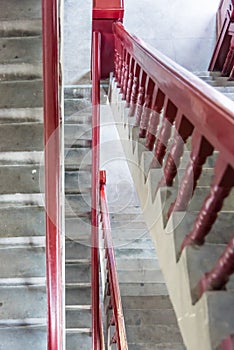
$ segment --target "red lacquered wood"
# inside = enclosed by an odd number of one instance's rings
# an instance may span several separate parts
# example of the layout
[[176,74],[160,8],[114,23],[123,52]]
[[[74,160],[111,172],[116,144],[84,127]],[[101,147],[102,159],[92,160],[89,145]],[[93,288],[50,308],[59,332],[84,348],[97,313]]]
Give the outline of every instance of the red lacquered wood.
[[210,194],[206,197],[197,217],[193,228],[191,232],[187,235],[182,244],[181,249],[182,251],[187,245],[194,244],[200,245],[204,243],[206,235],[208,234],[214,223],[220,210],[222,209],[223,203],[225,199],[229,194],[234,184],[234,171],[220,156],[216,163],[215,168],[215,176],[210,188]]
[[43,0],[42,5],[43,39],[43,75],[44,97],[44,117],[45,171],[45,198],[46,220],[46,257],[48,316],[47,326],[48,328],[48,349],[54,350],[58,350],[62,349],[63,339],[62,301],[62,279],[61,252],[60,201],[60,123],[59,100],[59,61],[58,54],[59,50],[58,33],[58,5],[56,0],[47,1]]
[[225,76],[229,76],[231,72],[234,65],[234,36],[231,41],[229,50],[223,67],[222,70],[222,75]]
[[162,166],[163,160],[166,153],[167,144],[171,134],[171,129],[175,119],[177,112],[177,108],[169,99],[166,104],[164,118],[163,116],[163,121],[162,126],[160,130],[159,135],[157,139],[154,154],[154,158],[152,162],[150,167],[152,168],[160,166]]
[[157,89],[153,81],[148,77],[147,76],[146,85],[146,92],[145,96],[144,101],[142,112],[140,120],[140,124],[139,137],[141,138],[145,138],[146,136],[147,129],[149,124],[150,114],[152,110],[152,100],[155,98]]
[[91,210],[92,238],[91,259],[92,269],[92,281],[91,279],[92,287],[92,344],[93,350],[97,350],[101,349],[101,342],[100,317],[99,310],[100,312],[99,301],[99,245],[98,230],[99,224],[98,220],[99,208],[99,185],[100,141],[100,75],[101,77],[100,68],[100,50],[101,40],[100,33],[94,31],[92,41],[92,83],[92,185],[91,200],[92,206]]
[[135,113],[136,117],[135,125],[138,126],[140,126],[141,116],[142,116],[143,106],[145,99],[146,84],[146,80],[147,76],[144,71],[140,70],[139,85],[137,100]]
[[106,245],[106,253],[108,268],[108,278],[110,290],[110,302],[112,306],[113,310],[114,318],[114,322],[116,330],[113,339],[112,337],[112,342],[117,344],[119,350],[127,350],[128,348],[126,334],[123,312],[122,306],[119,286],[116,265],[115,257],[112,238],[111,233],[111,229],[110,220],[105,190],[106,176],[105,171],[100,171],[100,206],[102,214],[103,229]]
[[222,341],[220,348],[220,350],[234,350],[234,335],[230,335],[230,336],[226,338],[226,339]]
[[229,280],[230,276],[234,273],[234,235],[233,237],[227,246],[215,265],[212,270],[204,275],[201,279],[197,287],[199,295],[200,297],[205,291],[210,290],[219,290],[224,289]]
[[131,95],[133,84],[134,71],[135,63],[135,62],[131,55],[130,63],[129,74],[127,83],[126,100],[126,107],[128,108],[130,107]]
[[208,156],[210,156],[213,152],[213,148],[201,134],[196,130],[194,131],[192,138],[192,150],[190,155],[190,159],[180,185],[177,198],[175,202],[171,205],[168,214],[169,217],[174,209],[174,211],[185,211],[197,185],[197,183],[202,171],[202,167],[204,164]]

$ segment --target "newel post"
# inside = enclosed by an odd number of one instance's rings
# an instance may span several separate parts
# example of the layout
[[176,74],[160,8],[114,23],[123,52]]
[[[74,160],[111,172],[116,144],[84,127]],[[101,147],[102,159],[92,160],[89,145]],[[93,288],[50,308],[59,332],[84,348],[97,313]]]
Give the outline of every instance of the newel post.
[[109,78],[109,73],[114,71],[114,35],[112,30],[112,26],[114,22],[118,21],[122,22],[124,15],[124,0],[93,0],[92,28],[92,31],[101,32],[101,79]]

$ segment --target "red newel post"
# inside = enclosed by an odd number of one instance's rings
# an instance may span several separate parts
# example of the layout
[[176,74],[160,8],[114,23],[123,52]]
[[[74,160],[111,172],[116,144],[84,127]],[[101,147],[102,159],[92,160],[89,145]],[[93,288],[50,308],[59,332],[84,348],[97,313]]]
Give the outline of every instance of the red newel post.
[[109,77],[109,73],[114,71],[114,35],[112,30],[112,26],[117,20],[122,22],[124,14],[124,0],[93,0],[92,32],[101,32],[101,78],[104,79]]

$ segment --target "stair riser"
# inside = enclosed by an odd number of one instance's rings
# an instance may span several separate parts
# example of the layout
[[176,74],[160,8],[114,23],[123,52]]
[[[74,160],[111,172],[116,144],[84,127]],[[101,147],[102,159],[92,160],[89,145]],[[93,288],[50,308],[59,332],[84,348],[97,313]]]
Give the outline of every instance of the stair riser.
[[76,172],[78,171],[68,172],[68,170],[65,174],[65,189],[66,193],[79,193],[86,192],[91,193],[91,173],[86,171],[82,171]]
[[166,295],[168,294],[167,289],[165,285],[165,283],[146,283],[142,282],[144,283],[120,283],[120,288],[121,296],[142,296],[147,297],[145,296],[160,295],[158,296]]
[[78,87],[65,87],[64,92],[64,98],[67,99],[83,99],[83,98],[87,100],[91,101],[92,95],[92,87],[90,86],[84,87],[86,86],[82,86]]
[[131,282],[136,283],[151,283],[149,282],[158,283],[164,283],[164,279],[161,271],[160,270],[156,270],[132,271],[127,271],[119,270],[118,268],[118,274],[119,282],[122,283],[127,283]]
[[85,217],[90,216],[91,207],[90,200],[91,202],[90,196],[82,195],[66,195],[66,199],[65,203],[66,207],[66,216],[72,216],[74,217],[83,216]]
[[41,37],[23,37],[19,38],[0,38],[0,63],[21,63],[42,62],[42,52],[41,54],[42,49],[41,45],[42,39]]
[[0,26],[0,37],[15,37],[30,36],[34,36],[41,35],[42,29],[42,24],[40,19],[38,20],[15,20],[11,21],[6,18],[4,19],[6,20],[1,21]]
[[4,65],[0,65],[0,80],[3,81],[11,81],[24,80],[41,79],[42,77],[42,70],[40,65],[32,65],[30,64],[26,65],[16,64],[8,65],[2,64]]
[[45,350],[47,347],[47,332],[46,327],[31,327],[26,327],[12,329],[8,329],[0,328],[1,348],[4,349],[20,350],[24,349]]
[[91,322],[91,310],[66,310],[66,328],[90,328]]
[[33,81],[26,81],[4,82],[0,83],[0,91],[1,97],[0,104],[0,108],[15,108],[38,107],[42,106],[42,80],[35,80]]
[[66,241],[66,245],[65,252],[66,259],[89,259],[90,257],[91,251],[90,246],[83,244],[78,243],[74,241]]
[[79,98],[77,99],[66,99],[64,102],[64,113],[66,117],[70,116],[74,114],[81,114],[86,113],[84,114],[88,115],[92,114],[92,106],[90,100],[86,99]]
[[65,124],[64,129],[64,140],[66,147],[72,148],[75,144],[76,146],[76,142],[77,140],[79,145],[80,140],[86,140],[88,141],[92,139],[92,129],[90,126],[86,125],[73,125]]
[[174,311],[175,310],[169,309],[162,310],[158,309],[154,310],[155,309],[152,310],[125,310],[124,314],[125,322],[129,327],[130,325],[137,326],[143,326],[150,325],[150,326],[156,322],[161,325],[168,325],[172,324],[175,325],[177,324],[177,320]]
[[173,339],[174,342],[182,342],[181,336],[178,327],[171,325],[167,326],[157,324],[157,326],[135,327],[133,326],[127,327],[127,336],[128,340],[130,343],[135,342],[144,342],[145,339],[150,339],[150,342],[157,344],[161,344],[169,342]]
[[20,0],[22,1],[14,0],[10,1],[6,0],[2,0],[0,4],[0,19],[15,20],[21,19],[26,19],[41,18],[41,2],[37,0]]
[[[31,124],[25,124],[13,125],[7,124],[1,125],[0,132],[0,152],[6,151],[10,152],[11,151],[43,151],[43,124]],[[14,140],[14,142],[11,141]]]
[[91,169],[91,150],[90,148],[84,149],[86,148],[82,149],[66,149],[64,153],[65,159],[65,169],[67,170],[74,169]]
[[90,335],[84,334],[75,333],[73,334],[68,334],[67,332],[66,337],[66,350],[73,350],[79,348],[79,350],[87,350],[92,348],[92,339]]
[[79,263],[81,264],[66,264],[66,283],[75,283],[79,282],[84,283],[89,283],[91,280],[91,268],[90,264],[85,264]]
[[67,288],[66,286],[66,305],[90,305],[91,303],[91,287],[71,287]]

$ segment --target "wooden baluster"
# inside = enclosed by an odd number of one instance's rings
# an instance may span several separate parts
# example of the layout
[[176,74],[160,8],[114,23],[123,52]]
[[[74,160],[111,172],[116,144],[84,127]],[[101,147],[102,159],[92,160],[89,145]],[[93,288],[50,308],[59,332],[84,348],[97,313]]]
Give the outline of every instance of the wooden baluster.
[[210,156],[213,152],[213,148],[203,136],[199,132],[195,130],[192,136],[192,150],[190,155],[190,159],[180,185],[177,198],[175,202],[171,204],[168,214],[169,218],[173,210],[174,211],[185,211],[197,185],[197,182],[200,176],[202,171],[202,167],[204,164],[208,156]]
[[129,63],[127,59],[127,63],[125,65],[125,69],[124,76],[123,85],[122,100],[126,100],[127,88],[128,84],[129,68]]
[[117,72],[117,87],[120,88],[121,84],[121,78],[122,66],[123,60],[121,56],[119,55],[118,71]]
[[175,119],[177,112],[177,107],[169,100],[168,100],[166,105],[165,112],[163,119],[162,125],[159,136],[158,136],[157,140],[154,154],[154,158],[150,166],[150,168],[154,168],[161,167],[163,162],[164,157],[166,153],[167,144],[171,134],[172,125]]
[[222,74],[224,76],[228,76],[231,72],[233,68],[234,64],[234,38],[233,36],[230,45],[230,47],[228,53],[223,67],[221,75]]
[[212,270],[204,275],[201,279],[198,284],[197,291],[198,289],[199,298],[205,291],[210,290],[220,290],[224,289],[229,280],[230,276],[234,273],[234,235],[231,240],[218,260],[216,264]]
[[133,84],[133,80],[134,74],[133,75],[135,63],[133,58],[131,56],[129,71],[129,75],[127,84],[126,99],[126,108],[129,108],[130,106],[131,96]]
[[139,84],[140,74],[140,70],[141,72],[140,66],[136,63],[134,76],[133,81],[132,89],[131,93],[130,106],[129,113],[129,117],[133,117],[135,115],[137,99],[138,97]]
[[184,145],[188,138],[192,134],[193,130],[193,125],[189,122],[187,118],[182,115],[178,115],[180,116],[176,118],[175,127],[175,134],[169,155],[168,155],[164,170],[164,175],[159,183],[158,187],[168,186],[172,186],[175,177],[176,177],[178,168],[180,163],[181,157],[183,154],[184,149]]
[[115,48],[115,66],[114,64],[115,70],[115,80],[117,83],[118,77],[118,71],[119,59],[119,55],[117,50]]
[[162,110],[164,104],[164,100],[165,96],[159,88],[156,94],[156,98],[153,97],[153,101],[155,101],[156,102],[152,102],[152,110],[150,114],[149,119],[148,127],[146,135],[146,148],[151,151],[153,150],[154,144],[156,139],[156,135],[160,119],[160,114]]
[[120,85],[120,92],[123,93],[124,79],[125,74],[126,60],[127,53],[125,49],[123,51],[123,59],[121,72]]
[[156,88],[154,83],[148,76],[147,78],[146,87],[147,85],[145,100],[142,111],[140,123],[139,137],[142,138],[146,138],[146,134],[148,127],[150,115],[152,108],[152,101],[156,94]]
[[140,124],[141,118],[143,107],[144,95],[145,91],[144,87],[141,86],[139,89],[137,98],[136,109],[136,117],[135,126],[139,126]]
[[182,243],[181,250],[188,245],[194,244],[201,245],[204,243],[206,235],[208,234],[214,223],[217,218],[218,214],[222,208],[224,200],[229,194],[231,190],[234,185],[234,170],[224,161],[219,157],[215,167],[215,176],[210,188],[210,193],[205,199],[201,209],[195,221],[194,226],[190,233],[186,237]]

